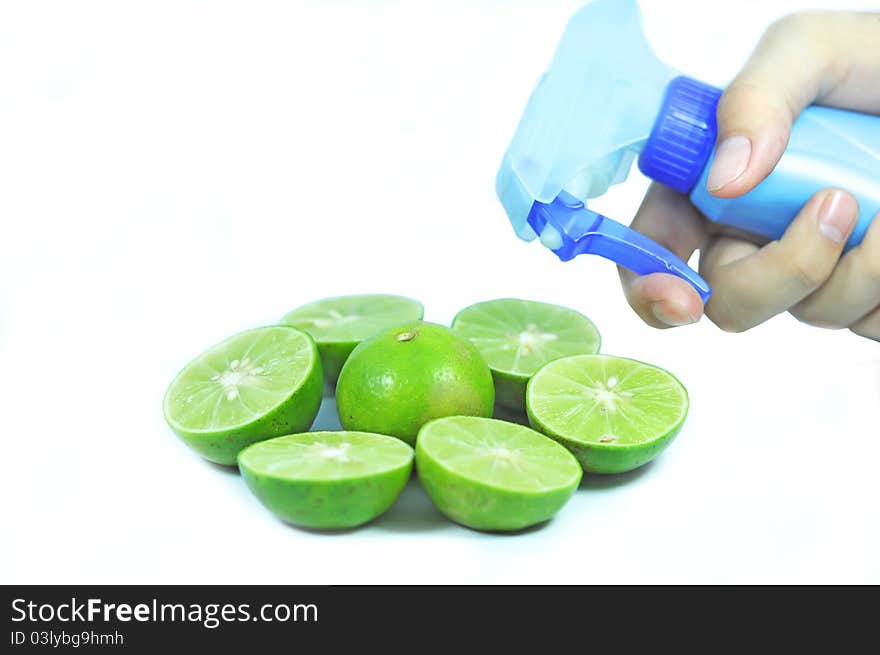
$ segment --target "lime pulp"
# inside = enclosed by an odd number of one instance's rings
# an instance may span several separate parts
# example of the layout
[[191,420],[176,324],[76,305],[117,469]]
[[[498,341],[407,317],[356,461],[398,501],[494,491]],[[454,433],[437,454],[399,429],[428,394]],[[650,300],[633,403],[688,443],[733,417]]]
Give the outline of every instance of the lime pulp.
[[460,311],[452,323],[453,330],[472,341],[482,353],[493,373],[496,387],[496,398],[499,404],[515,409],[525,410],[525,392],[528,381],[541,367],[553,360],[572,355],[598,352],[601,341],[598,330],[588,318],[571,309],[551,304],[520,299],[506,298],[477,303]]
[[527,408],[530,421],[535,428],[560,442],[574,452],[587,472],[616,473],[634,469],[650,461],[666,447],[679,432],[688,412],[689,402],[685,388],[672,374],[660,368],[631,359],[606,355],[580,355],[557,360],[543,367],[530,381],[527,392]]
[[402,296],[377,294],[332,297],[306,304],[286,314],[281,322],[298,328],[310,334],[315,340],[321,354],[325,377],[331,383],[336,380],[343,364],[354,348],[362,341],[385,329],[395,325],[421,319],[424,313],[423,306],[418,301]]
[[416,459],[419,477],[428,494],[440,511],[456,522],[480,530],[516,530],[548,520],[568,501],[579,483],[582,473],[578,462],[565,448],[527,427],[493,419],[474,417],[447,417],[427,423],[420,432],[416,444]]
[[307,334],[288,326],[270,326],[239,333],[207,350],[187,365],[171,383],[164,398],[164,415],[171,428],[189,445],[211,461],[224,464],[234,464],[238,451],[251,443],[289,432],[307,429],[317,414],[321,398],[321,369],[316,346]]

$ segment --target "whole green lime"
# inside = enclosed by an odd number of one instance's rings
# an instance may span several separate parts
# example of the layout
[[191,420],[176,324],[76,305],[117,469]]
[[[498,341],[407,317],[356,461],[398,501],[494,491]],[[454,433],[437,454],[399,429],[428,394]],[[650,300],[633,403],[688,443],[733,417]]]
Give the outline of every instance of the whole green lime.
[[477,348],[467,340],[441,325],[418,321],[388,329],[364,341],[356,347],[341,370],[336,391],[337,406],[341,424],[347,430],[371,432],[394,436],[413,445],[419,430],[428,421],[441,417],[462,415],[488,417],[492,415],[494,400],[493,379],[488,366]]

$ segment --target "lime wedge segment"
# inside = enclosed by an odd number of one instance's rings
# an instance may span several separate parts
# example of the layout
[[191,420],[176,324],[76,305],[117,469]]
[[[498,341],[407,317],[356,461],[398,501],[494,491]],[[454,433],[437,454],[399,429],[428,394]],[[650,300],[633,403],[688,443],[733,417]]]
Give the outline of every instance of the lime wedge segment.
[[321,399],[322,384],[320,359],[315,344],[307,334],[288,326],[270,326],[247,331],[233,336],[207,350],[185,367],[171,383],[164,398],[164,415],[171,428],[191,447],[208,459],[221,464],[234,464],[239,450],[254,442],[309,427],[317,414]]
[[317,343],[328,382],[335,382],[345,361],[352,351],[360,342],[389,327],[423,318],[424,309],[421,303],[410,298],[394,295],[373,294],[334,297],[316,301],[295,309],[284,316],[280,323],[294,326],[310,334]]
[[238,458],[239,468],[248,487],[267,508],[282,520],[305,527],[321,529],[339,529],[357,526],[372,520],[387,510],[398,497],[410,475],[413,459],[413,449],[396,438],[376,434],[350,431],[346,432],[317,432],[288,435],[257,443],[242,451]]
[[480,350],[492,370],[496,386],[496,399],[499,404],[519,410],[525,410],[525,389],[530,378],[543,366],[551,361],[571,355],[595,353],[599,351],[601,340],[598,330],[588,318],[569,308],[535,301],[507,298],[478,303],[461,310],[452,323],[453,330],[471,340]]
[[458,416],[438,419],[427,423],[419,433],[416,444],[416,462],[420,481],[439,510],[454,521],[475,529],[501,531],[521,529],[547,520],[557,513],[571,497],[580,481],[582,472],[578,462],[565,448],[527,427],[494,419]]
[[568,447],[588,472],[615,473],[631,470],[648,462],[658,455],[678,434],[688,413],[689,401],[685,387],[670,372],[636,360],[606,355],[578,355],[554,361],[542,368],[530,381],[527,392],[527,410],[531,424],[537,429]]

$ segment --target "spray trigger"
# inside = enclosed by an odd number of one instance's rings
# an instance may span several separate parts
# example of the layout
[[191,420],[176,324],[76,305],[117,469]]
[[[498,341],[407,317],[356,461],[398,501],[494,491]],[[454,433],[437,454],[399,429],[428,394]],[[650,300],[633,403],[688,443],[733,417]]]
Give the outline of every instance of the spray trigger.
[[587,208],[584,203],[563,191],[550,203],[534,202],[526,222],[543,244],[563,261],[567,261],[580,254],[589,253],[607,258],[640,275],[662,272],[674,275],[688,282],[698,293],[704,303],[710,298],[711,290],[707,282],[674,253],[634,230]]

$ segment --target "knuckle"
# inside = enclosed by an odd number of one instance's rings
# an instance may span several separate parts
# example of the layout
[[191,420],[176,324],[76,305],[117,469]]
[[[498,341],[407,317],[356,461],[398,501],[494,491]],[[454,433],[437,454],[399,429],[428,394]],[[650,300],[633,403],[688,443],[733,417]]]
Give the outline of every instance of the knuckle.
[[774,21],[768,28],[765,33],[768,36],[788,36],[792,34],[807,34],[812,32],[821,16],[821,12],[806,10],[802,10],[787,14]]
[[823,284],[827,279],[831,271],[827,265],[818,262],[806,254],[799,252],[796,256],[792,257],[788,265],[787,276],[799,287],[808,290],[814,290]]
[[[870,246],[862,250],[863,247],[867,245],[863,243],[857,251],[860,256],[859,268],[861,269],[865,278],[872,283],[880,282],[880,247],[872,248]],[[880,246],[880,241],[877,245]]]
[[716,110],[719,118],[728,117],[738,117],[744,106],[752,106],[758,104],[765,104],[768,91],[763,85],[742,76],[730,84],[719,99]]
[[[787,125],[791,120],[793,115],[792,102],[787,93],[768,85],[765,80],[751,78],[745,71],[725,91],[719,100],[716,111],[719,125],[730,127],[748,124],[752,130],[759,129],[763,126]],[[763,138],[772,140],[773,148],[784,149],[788,140],[788,130],[769,129]]]

